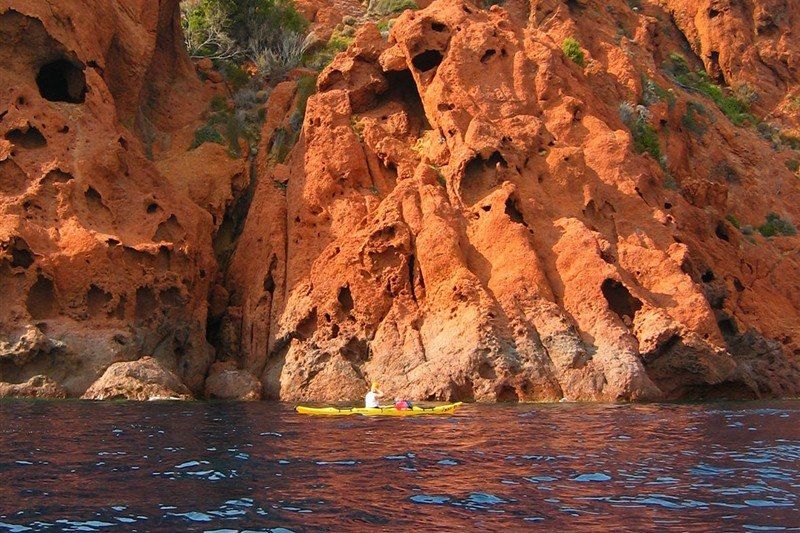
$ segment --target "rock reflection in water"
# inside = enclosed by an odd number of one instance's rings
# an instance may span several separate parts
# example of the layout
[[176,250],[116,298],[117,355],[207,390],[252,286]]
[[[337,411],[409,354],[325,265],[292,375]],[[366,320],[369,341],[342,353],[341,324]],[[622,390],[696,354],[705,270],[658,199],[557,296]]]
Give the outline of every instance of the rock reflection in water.
[[11,402],[0,402],[0,531],[47,530],[233,530],[284,531],[361,529],[370,525],[386,530],[427,528],[439,530],[547,527],[589,531],[600,527],[634,529],[749,529],[793,527],[800,523],[797,501],[800,483],[800,404],[788,402],[688,405],[575,405],[465,406],[455,417],[404,419],[355,418],[325,419],[299,416],[280,404]]

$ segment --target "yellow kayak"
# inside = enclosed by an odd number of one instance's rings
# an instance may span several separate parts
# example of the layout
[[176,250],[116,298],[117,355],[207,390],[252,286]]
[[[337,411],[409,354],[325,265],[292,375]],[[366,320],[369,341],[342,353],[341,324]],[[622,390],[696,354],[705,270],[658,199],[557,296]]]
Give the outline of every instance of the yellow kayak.
[[424,407],[414,406],[410,409],[399,410],[393,406],[386,406],[375,408],[367,408],[359,407],[347,408],[325,407],[320,408],[301,406],[296,406],[296,411],[301,414],[321,416],[342,416],[353,415],[376,416],[406,416],[429,415],[444,415],[453,414],[457,407],[462,406],[462,402],[455,403],[432,407]]

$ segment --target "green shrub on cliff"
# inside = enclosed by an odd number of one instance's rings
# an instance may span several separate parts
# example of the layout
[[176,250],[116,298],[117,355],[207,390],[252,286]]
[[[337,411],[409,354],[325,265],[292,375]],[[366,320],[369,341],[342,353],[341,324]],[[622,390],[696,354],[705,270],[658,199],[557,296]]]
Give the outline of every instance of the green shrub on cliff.
[[367,10],[368,14],[375,16],[386,16],[403,12],[407,9],[415,10],[418,9],[418,5],[412,0],[369,0]]
[[663,66],[671,73],[676,83],[689,91],[700,93],[712,100],[717,106],[735,125],[740,126],[747,124],[756,124],[756,120],[749,112],[749,103],[758,96],[748,87],[741,86],[737,94],[733,94],[714,83],[705,71],[692,71],[684,57],[673,52]]
[[585,56],[580,44],[577,40],[572,37],[567,37],[562,43],[562,50],[566,56],[579,66],[584,67],[585,65]]
[[797,234],[796,228],[791,221],[781,218],[777,213],[769,213],[764,224],[758,227],[758,231],[765,237],[782,236],[792,236]]

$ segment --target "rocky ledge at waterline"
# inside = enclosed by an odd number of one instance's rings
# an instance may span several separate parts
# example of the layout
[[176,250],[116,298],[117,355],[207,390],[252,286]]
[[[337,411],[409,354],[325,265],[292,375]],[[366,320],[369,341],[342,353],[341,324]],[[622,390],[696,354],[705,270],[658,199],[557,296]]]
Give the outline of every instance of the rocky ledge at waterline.
[[[800,1],[713,2],[713,8],[679,0],[609,1],[509,0],[491,7],[462,0],[436,0],[399,14],[384,33],[356,1],[352,43],[318,73],[299,67],[283,80],[266,80],[257,144],[204,142],[196,136],[214,110],[235,100],[234,85],[206,59],[193,64],[184,49],[176,0],[116,2],[58,2],[0,0],[0,106],[0,395],[105,398],[200,397],[329,401],[359,398],[374,378],[386,393],[417,399],[499,401],[587,401],[783,397],[800,395],[800,264],[793,220],[800,218]],[[303,0],[297,8],[314,15],[313,30],[329,36],[344,15],[322,2]]]

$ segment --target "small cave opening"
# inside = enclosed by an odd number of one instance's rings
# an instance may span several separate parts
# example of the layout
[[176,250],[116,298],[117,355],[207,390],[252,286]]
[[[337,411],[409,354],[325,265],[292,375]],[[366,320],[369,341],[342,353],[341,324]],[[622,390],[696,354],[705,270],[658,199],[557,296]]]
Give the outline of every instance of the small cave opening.
[[362,364],[369,359],[369,344],[364,340],[353,337],[347,341],[347,343],[342,347],[340,352],[343,358],[348,361],[355,364]]
[[703,283],[709,283],[715,280],[715,276],[712,270],[707,270],[702,274],[701,279]]
[[275,287],[275,283],[272,271],[269,271],[265,277],[263,283],[263,289],[265,293],[273,294]]
[[138,288],[136,292],[135,309],[135,318],[139,321],[144,321],[148,319],[156,312],[157,306],[156,298],[152,288],[146,286]]
[[516,390],[512,387],[508,385],[504,385],[497,393],[497,402],[504,403],[514,403],[519,402],[519,396]]
[[731,317],[725,316],[718,321],[718,326],[722,334],[725,339],[729,339],[736,336],[738,333],[738,329],[735,322]]
[[16,236],[12,242],[10,251],[11,253],[11,261],[10,265],[12,268],[16,268],[20,267],[27,270],[34,262],[34,256],[25,240]]
[[715,233],[716,237],[729,243],[730,238],[727,229],[725,225],[721,220],[716,224]]
[[509,217],[511,221],[522,225],[527,227],[527,224],[525,223],[523,215],[518,206],[517,199],[509,195],[505,202],[504,209],[504,213]]
[[487,63],[496,53],[497,52],[493,49],[488,49],[482,56],[480,60],[481,63]]
[[601,285],[601,291],[609,306],[612,311],[622,318],[626,318],[632,321],[637,311],[641,309],[642,303],[638,298],[634,297],[626,287],[618,281],[608,278]]
[[50,101],[72,103],[84,103],[87,90],[85,75],[82,68],[70,61],[62,58],[45,64],[40,69],[35,79],[41,96]]
[[94,284],[91,284],[86,296],[87,310],[90,317],[97,317],[106,314],[106,306],[112,301],[112,295],[101,288]]
[[349,286],[345,285],[345,286],[339,288],[337,296],[337,300],[340,307],[346,314],[353,310],[354,306],[354,302],[352,296]]
[[440,22],[435,22],[434,20],[431,25],[431,29],[436,32],[441,32],[445,31],[446,27],[446,25]]
[[378,104],[379,106],[388,102],[402,102],[404,109],[409,117],[410,131],[418,131],[423,128],[427,120],[425,115],[424,108],[417,85],[410,70],[406,69],[399,71],[390,71],[383,74],[388,83],[389,90],[383,93],[378,96]]
[[427,50],[417,55],[412,59],[412,63],[415,68],[421,72],[427,72],[437,67],[443,61],[443,54],[438,50]]
[[52,280],[41,275],[38,275],[37,279],[28,292],[26,300],[26,307],[30,316],[34,319],[44,319],[53,317],[56,313],[56,301],[54,285]]
[[26,129],[17,128],[10,131],[5,135],[6,140],[7,140],[16,146],[26,149],[37,149],[45,147],[47,145],[47,141],[45,138],[37,128],[33,126],[30,126]]
[[186,302],[182,295],[179,287],[170,287],[159,292],[159,300],[162,306],[165,307],[177,308],[183,306]]
[[146,212],[149,214],[153,214],[159,211],[160,207],[157,203],[153,202],[149,204],[148,204],[146,208]]
[[166,220],[159,223],[153,238],[154,241],[173,242],[177,242],[182,231],[182,228],[178,221],[177,217],[173,214]]

